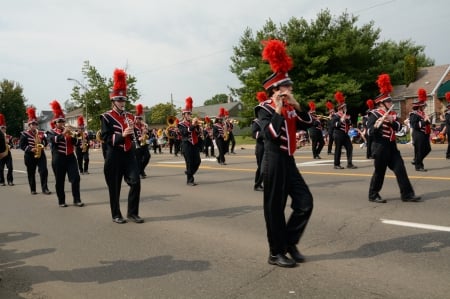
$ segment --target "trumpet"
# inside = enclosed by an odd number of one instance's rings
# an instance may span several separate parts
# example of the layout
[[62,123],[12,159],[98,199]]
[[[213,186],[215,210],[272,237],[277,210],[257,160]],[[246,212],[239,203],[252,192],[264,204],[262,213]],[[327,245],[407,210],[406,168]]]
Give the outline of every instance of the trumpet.
[[42,151],[44,148],[43,144],[41,143],[41,139],[40,139],[38,130],[36,130],[35,137],[35,146],[36,150],[35,153],[34,158],[39,159],[41,156],[42,155]]

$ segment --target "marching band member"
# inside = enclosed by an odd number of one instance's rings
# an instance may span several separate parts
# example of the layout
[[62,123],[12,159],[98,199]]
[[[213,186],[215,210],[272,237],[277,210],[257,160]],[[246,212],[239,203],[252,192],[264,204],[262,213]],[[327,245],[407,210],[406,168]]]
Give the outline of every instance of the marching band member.
[[140,146],[139,148],[136,148],[136,157],[138,162],[139,168],[139,173],[142,180],[147,177],[145,170],[151,158],[151,155],[149,149],[149,143],[147,142],[149,139],[148,127],[143,121],[143,105],[141,104],[136,105],[135,126]]
[[50,104],[52,108],[54,117],[52,121],[56,127],[47,132],[47,137],[51,145],[52,155],[52,167],[55,177],[55,188],[58,199],[59,207],[67,207],[64,188],[66,173],[71,186],[73,201],[74,205],[80,207],[84,206],[80,198],[80,178],[77,161],[74,153],[75,147],[79,141],[76,137],[74,132],[68,127],[65,127],[65,116],[58,101],[54,100]]
[[182,144],[181,144],[186,166],[185,173],[187,177],[187,185],[194,186],[196,185],[194,177],[201,163],[200,152],[198,146],[198,144],[200,133],[201,135],[198,120],[199,119],[195,118],[191,119],[192,115],[193,101],[191,97],[185,99],[186,105],[182,112],[183,119],[178,125],[182,138]]
[[13,179],[13,161],[12,159],[11,150],[9,150],[13,147],[12,136],[6,133],[6,127],[7,129],[5,118],[3,114],[0,114],[0,129],[4,135],[5,137],[5,143],[8,148],[8,150],[7,155],[0,159],[0,185],[5,186],[5,181],[4,172],[5,164],[8,169],[6,179],[7,177],[7,184],[10,186],[14,186]]
[[127,222],[123,217],[120,208],[120,195],[122,179],[129,185],[127,218],[136,223],[143,223],[144,221],[139,215],[139,208],[141,185],[139,174],[139,168],[135,153],[136,149],[140,146],[137,137],[137,130],[134,126],[134,116],[130,113],[125,111],[125,104],[127,100],[127,89],[126,74],[124,70],[119,69],[115,69],[113,77],[114,84],[110,97],[112,109],[104,113],[100,116],[101,124],[101,135],[106,145],[106,156],[104,166],[104,174],[106,183],[109,191],[110,205],[112,217],[114,223],[122,224]]
[[328,116],[329,118],[327,124],[328,128],[328,143],[327,148],[328,146],[327,153],[328,155],[332,155],[333,154],[332,149],[334,141],[334,136],[333,138],[334,131],[333,120],[333,116],[335,113],[334,106],[332,102],[331,101],[327,101],[326,104],[326,106],[328,110]]
[[446,107],[447,108],[445,114],[445,128],[447,136],[447,141],[448,145],[446,153],[446,159],[450,159],[450,92],[446,92],[445,97],[447,102]]
[[219,108],[219,113],[216,118],[213,127],[213,136],[217,147],[219,152],[219,156],[216,156],[217,162],[221,165],[226,165],[225,158],[226,151],[227,147],[226,139],[225,137],[227,133],[223,118],[225,117],[225,109],[222,107]]
[[85,128],[84,120],[83,116],[79,116],[77,119],[78,131],[78,138],[80,141],[76,147],[76,155],[78,164],[79,172],[82,174],[89,174],[88,170],[89,166],[89,147],[90,149],[89,140],[90,142],[89,136]]
[[[226,153],[230,152],[232,154],[236,154],[234,150],[235,148],[236,143],[235,138],[233,133],[234,125],[232,121],[229,117],[229,111],[225,109],[225,121],[228,137],[226,141]],[[231,150],[229,147],[231,143]]]
[[311,117],[313,121],[312,126],[308,129],[309,133],[312,143],[312,148],[313,158],[316,159],[321,159],[320,155],[321,151],[325,144],[322,131],[322,127],[321,120],[317,117],[315,109],[316,109],[315,103],[311,101],[312,102],[309,102],[310,111],[309,112]]
[[[305,129],[311,125],[312,121],[308,113],[303,112],[299,104],[292,94],[293,83],[286,72],[293,67],[292,58],[287,55],[284,43],[278,40],[264,41],[265,46],[262,54],[263,58],[269,62],[274,73],[264,81],[263,85],[268,95],[269,99],[262,105],[257,106],[256,112],[261,123],[262,131],[264,135],[264,159],[263,163],[264,185],[264,212],[269,246],[270,250],[268,263],[282,267],[295,267],[297,263],[305,262],[305,258],[298,250],[297,245],[304,231],[312,213],[313,205],[313,197],[306,183],[300,173],[295,162],[294,155],[296,148],[296,130]],[[291,208],[293,210],[287,222],[285,218],[285,209],[288,196],[292,199]],[[288,252],[291,258],[287,257]]]
[[36,195],[36,180],[35,176],[37,167],[40,177],[40,181],[43,194],[49,195],[51,193],[48,188],[47,182],[48,178],[47,160],[45,152],[45,148],[49,144],[43,132],[38,130],[38,119],[37,119],[34,106],[27,108],[28,120],[28,130],[21,132],[21,135],[19,143],[20,148],[24,151],[24,161],[27,171],[28,181],[32,195]]
[[383,74],[378,77],[377,83],[380,90],[380,94],[374,101],[376,107],[369,112],[368,126],[369,134],[373,137],[371,154],[374,160],[374,172],[370,183],[369,192],[369,201],[379,203],[386,203],[386,200],[382,199],[379,193],[382,188],[387,167],[388,167],[395,173],[400,190],[402,201],[410,201],[415,202],[420,201],[420,197],[416,196],[407,174],[403,159],[397,147],[395,133],[400,131],[402,124],[398,121],[396,113],[392,111],[393,107],[392,99],[390,95],[392,88],[389,75]]
[[423,172],[428,171],[424,167],[423,161],[426,156],[430,153],[431,149],[430,139],[431,127],[431,122],[429,117],[424,111],[426,106],[427,96],[425,89],[422,88],[418,90],[418,97],[413,103],[413,110],[410,114],[410,125],[412,130],[412,134],[414,150],[414,160],[415,170]]
[[205,127],[203,131],[204,141],[204,153],[206,158],[215,156],[214,152],[213,135],[213,129],[211,125],[211,119],[207,116],[205,116]]
[[345,169],[341,165],[341,159],[342,147],[344,147],[346,151],[347,159],[347,168],[351,169],[355,169],[357,168],[352,162],[353,145],[348,134],[351,124],[350,116],[347,113],[345,99],[343,93],[339,91],[335,93],[335,98],[337,102],[337,108],[338,112],[334,114],[332,118],[333,134],[335,144],[334,163],[334,169]]
[[374,103],[372,99],[368,99],[366,102],[368,109],[362,119],[363,132],[361,133],[365,136],[366,144],[366,158],[368,159],[372,159],[371,149],[372,145],[372,137],[369,133],[368,126],[368,118],[370,113],[374,108]]
[[[252,137],[256,140],[255,151],[255,155],[257,164],[257,168],[255,173],[254,186],[254,191],[264,191],[263,184],[263,180],[264,178],[262,168],[262,164],[264,153],[264,140],[262,130],[262,124],[260,120],[256,117],[252,122]],[[256,97],[260,105],[264,105],[262,104],[268,99],[266,92],[262,91],[261,92],[257,92]],[[257,109],[255,106],[255,112]]]

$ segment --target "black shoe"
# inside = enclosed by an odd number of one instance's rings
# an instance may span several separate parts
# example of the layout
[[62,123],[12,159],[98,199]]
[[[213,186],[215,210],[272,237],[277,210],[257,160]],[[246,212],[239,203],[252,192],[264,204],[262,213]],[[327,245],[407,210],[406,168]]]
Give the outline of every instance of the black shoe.
[[35,191],[31,191],[32,196],[33,195],[36,195],[38,193]]
[[369,201],[371,202],[380,203],[384,203],[388,202],[384,199],[383,200],[379,194],[375,194],[377,195],[373,197],[369,197]]
[[350,169],[357,169],[357,166],[353,165],[354,164],[351,164],[347,165],[347,168]]
[[283,254],[272,255],[270,254],[268,259],[268,263],[272,265],[278,265],[276,266],[291,268],[296,266],[296,262],[285,255]]
[[419,196],[414,195],[410,195],[410,196],[403,197],[400,199],[404,202],[419,202],[421,201],[421,197]]
[[116,217],[115,219],[114,217],[112,221],[119,224],[123,224],[127,222],[126,220],[121,217]]
[[255,186],[254,189],[254,191],[264,191],[264,188],[261,186]]
[[187,185],[191,186],[195,186],[198,184],[196,183],[192,181],[193,182],[187,182]]
[[5,186],[7,185],[3,182],[4,183],[0,183],[1,186]]
[[78,207],[83,207],[84,205],[84,203],[80,202],[75,202],[74,205]]
[[427,172],[427,170],[423,168],[416,168],[416,171],[423,172]]
[[46,190],[43,190],[42,193],[48,195],[52,194],[51,193],[51,190],[50,192],[47,188]]
[[318,155],[317,154],[316,159],[323,159]]
[[335,169],[343,169],[345,168],[339,165],[335,165],[334,168]]
[[287,251],[292,258],[296,263],[301,263],[305,262],[305,258],[299,251],[295,245],[290,245],[292,246],[288,246]]
[[334,155],[334,153],[333,152],[329,152],[326,154],[330,155]]
[[412,163],[410,164],[415,165],[415,161],[414,160],[410,162]]
[[68,206],[68,205],[64,203],[65,204],[60,204],[59,207],[64,208]]
[[143,219],[136,215],[131,215],[127,216],[128,219],[136,223],[143,223],[144,221]]
[[12,182],[8,182],[9,187],[10,186],[14,186],[14,183]]

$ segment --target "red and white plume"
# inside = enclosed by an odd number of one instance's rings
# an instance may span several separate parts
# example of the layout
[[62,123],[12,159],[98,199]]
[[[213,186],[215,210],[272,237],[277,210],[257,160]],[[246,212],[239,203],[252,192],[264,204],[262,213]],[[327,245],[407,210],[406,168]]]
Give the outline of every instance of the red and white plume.
[[334,106],[332,102],[331,101],[327,101],[326,104],[327,109],[330,111],[334,109]]
[[387,95],[391,93],[393,89],[390,78],[391,77],[387,74],[382,74],[380,75],[379,75],[377,80],[376,82],[379,88],[380,93],[384,95]]
[[84,127],[85,123],[84,125],[84,119],[82,115],[80,115],[79,117],[78,115],[77,122],[78,127]]
[[61,107],[58,101],[57,100],[53,100],[50,104],[52,111],[53,111],[54,119],[63,118],[65,118],[65,116]]
[[141,104],[137,104],[136,107],[136,116],[142,116],[143,114],[143,105]]
[[309,112],[315,112],[316,108],[316,106],[314,102],[312,101],[311,101],[308,103],[310,110]]
[[36,111],[35,107],[31,106],[29,107],[28,107],[26,111],[28,116],[28,122],[32,122],[37,121]]
[[368,99],[366,102],[366,104],[369,110],[373,110],[374,108],[374,101],[372,99]]

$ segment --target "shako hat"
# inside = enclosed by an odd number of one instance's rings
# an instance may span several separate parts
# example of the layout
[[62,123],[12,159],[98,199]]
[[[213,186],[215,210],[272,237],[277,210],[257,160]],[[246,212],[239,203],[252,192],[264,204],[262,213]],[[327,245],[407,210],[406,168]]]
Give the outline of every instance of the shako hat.
[[115,69],[114,73],[113,74],[113,87],[112,91],[110,95],[110,100],[127,100],[127,83],[126,78],[127,76],[125,71],[121,69]]
[[36,108],[32,106],[29,106],[26,111],[28,116],[28,119],[27,124],[29,125],[33,123],[34,123],[38,124],[38,120],[36,114]]
[[338,91],[334,94],[334,97],[336,101],[337,105],[337,109],[340,109],[346,106],[344,94],[342,92]]
[[427,93],[425,89],[421,88],[419,89],[418,90],[417,97],[413,102],[413,108],[416,108],[427,105],[426,104],[427,98]]
[[262,52],[262,59],[268,61],[273,72],[263,83],[264,90],[267,90],[281,86],[286,85],[292,85],[293,83],[289,76],[287,72],[292,69],[293,65],[293,61],[291,57],[287,54],[286,47],[285,43],[279,40],[273,39],[272,40],[262,41],[264,48]]
[[135,117],[138,118],[143,119],[143,105],[141,104],[137,104],[136,107],[136,112]]
[[387,100],[392,100],[390,93],[392,92],[393,88],[391,83],[390,76],[387,74],[382,74],[380,75],[379,75],[377,80],[376,82],[379,88],[379,90],[380,94],[375,98],[374,103],[376,104],[381,103]]
[[84,119],[82,115],[81,115],[79,116],[78,116],[77,120],[77,124],[78,128],[84,128],[85,126]]
[[192,113],[193,105],[193,101],[192,97],[187,97],[185,100],[185,107],[182,111],[182,114],[187,113]]
[[65,121],[65,116],[61,107],[58,101],[57,100],[53,100],[50,104],[51,107],[53,112],[53,117],[52,121],[57,122],[61,120]]

